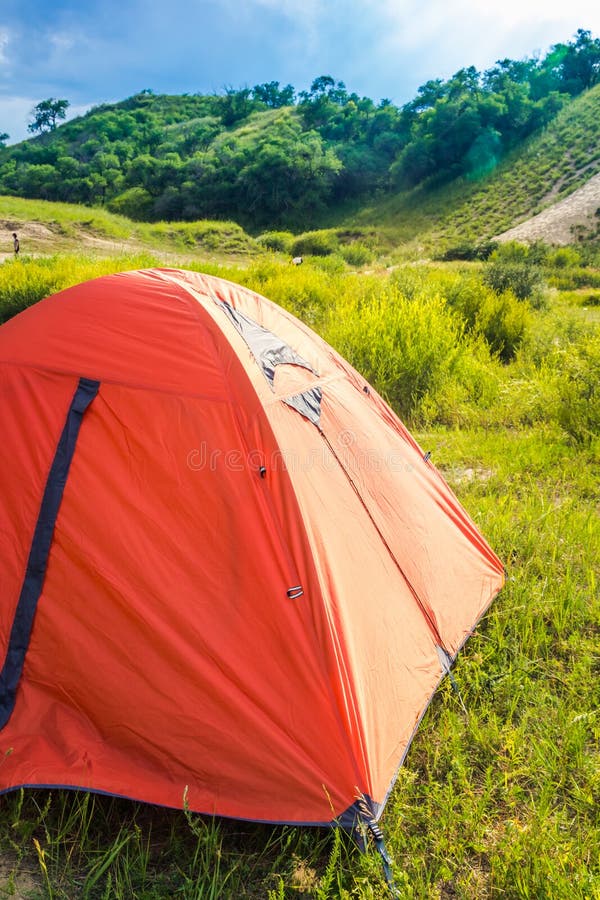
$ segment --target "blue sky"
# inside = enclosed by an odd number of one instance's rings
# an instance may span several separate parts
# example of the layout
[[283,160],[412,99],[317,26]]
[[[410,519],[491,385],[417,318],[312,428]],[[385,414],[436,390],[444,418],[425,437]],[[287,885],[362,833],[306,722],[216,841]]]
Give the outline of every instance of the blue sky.
[[401,105],[413,96],[418,86],[430,78],[447,77],[465,65],[486,69],[501,57],[520,58],[544,51],[552,44],[570,39],[580,26],[600,37],[600,2],[596,0],[389,0],[141,0],[0,0],[0,131],[9,132],[12,142],[24,138],[33,105],[49,97],[69,99],[73,116],[100,102],[120,100],[145,88],[168,93],[220,92],[227,86],[240,87],[275,80],[304,90],[317,75],[329,74],[345,82],[348,89],[377,100],[386,97]]

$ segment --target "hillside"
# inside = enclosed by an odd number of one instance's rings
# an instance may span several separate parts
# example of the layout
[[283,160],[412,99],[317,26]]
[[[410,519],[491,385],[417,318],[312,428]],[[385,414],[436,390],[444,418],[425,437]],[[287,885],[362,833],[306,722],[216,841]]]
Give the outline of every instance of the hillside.
[[[400,193],[368,206],[348,218],[352,221],[361,224],[377,223],[406,241],[416,239],[427,248],[445,246],[466,241],[483,241],[497,236],[566,197],[600,172],[600,84],[569,103],[542,132],[526,141],[520,149],[514,151],[489,174],[481,179],[458,178],[451,184],[435,188],[430,186]],[[562,231],[559,243],[564,243]]]
[[[12,256],[10,232],[18,230],[24,253],[43,254],[75,250],[104,255],[119,253],[159,252],[167,261],[170,253],[181,259],[198,257],[217,261],[256,254],[270,248],[290,254],[332,254],[340,251],[350,265],[373,264],[377,259],[388,265],[400,255],[440,255],[447,247],[484,242],[492,238],[527,241],[540,239],[557,245],[595,237],[598,225],[597,211],[600,206],[600,84],[570,101],[544,130],[516,149],[489,174],[478,180],[461,178],[440,186],[432,185],[378,196],[376,202],[357,201],[351,204],[332,205],[321,223],[331,227],[314,239],[277,232],[257,241],[238,224],[230,221],[199,220],[192,222],[144,223],[104,208],[3,196],[0,200],[0,228],[7,233],[0,259]],[[236,130],[238,144],[247,149],[273,126],[291,116],[289,110],[270,110],[255,113]],[[81,121],[64,127],[86,140]],[[170,132],[191,126],[176,122],[169,126]],[[215,144],[222,148],[227,139],[221,134]],[[165,103],[165,110],[177,109],[177,104]]]
[[[545,57],[501,61],[485,72],[463,67],[450,78],[427,81],[404,107],[358,95],[327,74],[316,78],[309,89],[296,95],[294,87],[273,82],[214,95],[166,96],[144,91],[119,103],[101,105],[84,116],[57,127],[68,101],[41,101],[31,124],[38,137],[0,150],[0,194],[98,206],[139,221],[234,220],[254,235],[267,228],[286,228],[299,231],[352,220],[393,227],[395,240],[430,233],[433,240],[493,234],[538,211],[552,193],[568,192],[597,171],[598,93],[594,87],[600,79],[600,40],[580,28],[572,41],[552,47]],[[50,120],[40,111],[53,103],[58,107]],[[556,146],[542,145],[551,133]]]
[[16,231],[20,239],[22,256],[44,256],[62,253],[83,253],[98,257],[128,254],[159,253],[164,262],[174,257],[181,263],[198,258],[216,262],[233,261],[261,252],[260,245],[235,222],[203,221],[187,223],[149,223],[135,222],[106,210],[78,205],[0,196],[0,261],[13,257],[11,232]]

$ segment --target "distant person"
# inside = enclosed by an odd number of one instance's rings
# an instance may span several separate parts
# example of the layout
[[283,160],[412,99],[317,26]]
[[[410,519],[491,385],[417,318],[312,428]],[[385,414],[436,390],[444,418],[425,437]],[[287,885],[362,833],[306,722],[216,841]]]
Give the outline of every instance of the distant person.
[[13,239],[13,244],[15,257],[19,256],[20,249],[20,245],[17,233],[13,233],[12,235]]

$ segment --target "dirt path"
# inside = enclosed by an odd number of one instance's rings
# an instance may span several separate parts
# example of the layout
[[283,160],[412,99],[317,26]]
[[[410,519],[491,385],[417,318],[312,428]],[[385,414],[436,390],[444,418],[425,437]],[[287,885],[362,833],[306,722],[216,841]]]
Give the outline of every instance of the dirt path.
[[141,247],[136,243],[128,240],[118,241],[89,234],[83,229],[77,229],[77,234],[65,235],[60,227],[30,221],[17,223],[7,219],[0,219],[0,260],[4,260],[12,257],[12,231],[18,232],[21,248],[21,254],[29,256],[46,255],[63,251],[71,244],[81,252],[88,250],[110,255],[139,251]]
[[600,173],[591,178],[587,183],[562,200],[554,204],[537,215],[495,237],[500,241],[507,241],[511,240],[529,242],[540,240],[550,244],[563,245],[574,243],[577,238],[577,231],[582,228],[594,231],[600,224],[599,214],[600,206]]

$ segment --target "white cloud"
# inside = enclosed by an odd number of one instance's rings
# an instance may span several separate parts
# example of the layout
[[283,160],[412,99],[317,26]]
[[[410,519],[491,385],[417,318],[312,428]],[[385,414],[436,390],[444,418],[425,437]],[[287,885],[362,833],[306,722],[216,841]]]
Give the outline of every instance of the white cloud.
[[[600,29],[600,6],[596,0],[573,0],[567,4],[560,0],[491,0],[483,4],[476,0],[430,0],[423,5],[417,0],[380,0],[376,5],[394,31],[394,37],[402,39],[409,47],[421,43],[431,51],[431,45],[425,43],[435,35],[443,34],[444,41],[440,46],[441,51],[447,49],[452,42],[466,33],[474,38],[474,50],[478,41],[500,36],[524,28],[553,24],[560,30],[565,40],[570,36],[570,30],[579,27],[595,30]],[[493,32],[484,31],[486,27]]]
[[578,28],[590,29],[594,33],[600,32],[600,4],[595,0],[572,0],[566,5],[563,0],[489,0],[485,3],[474,0],[399,0],[373,0],[370,4],[374,16],[379,17],[379,28],[371,52],[390,84],[390,96],[398,102],[405,102],[425,80],[449,77],[460,68],[472,65],[481,70],[491,67],[498,59],[507,58],[517,59],[545,52],[552,44],[570,40]]

